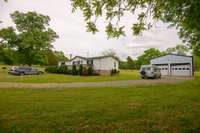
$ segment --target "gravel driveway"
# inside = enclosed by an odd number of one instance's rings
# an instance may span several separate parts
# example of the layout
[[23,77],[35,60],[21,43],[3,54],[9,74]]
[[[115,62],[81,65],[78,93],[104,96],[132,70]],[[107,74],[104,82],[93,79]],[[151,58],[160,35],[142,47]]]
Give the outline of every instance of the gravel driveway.
[[4,82],[0,82],[0,88],[25,88],[42,89],[48,89],[53,88],[57,89],[66,88],[72,88],[89,87],[122,87],[140,85],[148,85],[163,84],[174,84],[182,82],[186,80],[191,80],[194,78],[182,77],[163,77],[160,79],[154,79],[136,80],[128,80],[114,81],[96,82],[85,82],[67,83],[18,83]]

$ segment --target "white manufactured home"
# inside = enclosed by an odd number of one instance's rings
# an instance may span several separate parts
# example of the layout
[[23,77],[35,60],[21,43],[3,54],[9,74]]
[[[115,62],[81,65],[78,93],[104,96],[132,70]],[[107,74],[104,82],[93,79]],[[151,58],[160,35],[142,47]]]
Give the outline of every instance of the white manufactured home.
[[194,75],[193,58],[192,56],[181,55],[173,54],[169,54],[159,57],[155,58],[151,60],[151,64],[154,65],[159,66],[161,69],[161,75],[168,76],[192,76]]
[[60,61],[58,65],[60,66],[63,65],[70,66],[74,65],[78,66],[80,65],[87,66],[91,66],[91,64],[95,72],[100,74],[101,75],[106,75],[110,74],[111,70],[115,70],[114,69],[118,71],[119,69],[119,60],[116,58],[112,56],[106,56],[92,57],[88,58],[80,56],[75,56],[75,57],[68,61]]

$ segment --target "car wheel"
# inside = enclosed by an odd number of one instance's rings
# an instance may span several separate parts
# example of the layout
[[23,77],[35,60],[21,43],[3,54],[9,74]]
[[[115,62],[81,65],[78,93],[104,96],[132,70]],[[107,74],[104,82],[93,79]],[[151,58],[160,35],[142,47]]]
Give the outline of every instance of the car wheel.
[[26,75],[22,72],[18,74],[21,76],[23,76]]

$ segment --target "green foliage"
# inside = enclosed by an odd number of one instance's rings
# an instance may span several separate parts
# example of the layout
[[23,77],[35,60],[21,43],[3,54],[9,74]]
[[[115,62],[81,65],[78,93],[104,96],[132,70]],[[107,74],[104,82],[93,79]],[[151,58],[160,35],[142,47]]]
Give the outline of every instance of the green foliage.
[[129,69],[134,69],[136,64],[135,63],[131,57],[129,55],[127,58],[127,64]]
[[120,61],[119,68],[122,69],[138,69],[141,67],[137,64],[137,60],[133,60],[129,55],[126,60],[127,61]]
[[137,58],[137,64],[140,65],[150,64],[150,60],[157,57],[164,55],[166,53],[160,52],[158,49],[152,48],[145,50],[143,54]]
[[87,22],[87,27],[86,25],[87,29],[88,32],[92,32],[94,34],[99,31],[97,30],[99,29],[97,29],[95,24],[92,22]]
[[115,70],[117,69],[112,69],[111,72],[111,76],[119,74],[119,71]]
[[69,68],[66,66],[48,66],[50,67],[46,67],[45,70],[47,73],[52,73],[65,74],[72,74],[72,71],[67,69]]
[[88,76],[92,76],[93,75],[93,71],[94,71],[92,66],[89,66],[88,69]]
[[46,54],[48,59],[48,64],[49,66],[53,66],[58,65],[58,60],[54,52],[55,51],[49,50],[48,50]]
[[80,65],[79,68],[79,73],[78,71],[79,75],[83,75],[83,65]]
[[57,60],[60,61],[68,61],[69,60],[64,54],[62,51],[53,51],[54,55],[55,55]]
[[47,60],[48,60],[46,65],[52,66],[57,65],[58,65],[58,62],[61,61],[68,61],[68,59],[64,54],[62,51],[54,51],[50,49],[46,51],[46,56]]
[[195,71],[200,71],[200,56],[196,55],[193,56],[194,60],[194,63]]
[[72,68],[72,74],[74,75],[78,75],[78,72],[76,68],[76,65],[73,65]]
[[41,14],[39,14],[35,12],[30,12],[24,13],[17,11],[15,11],[15,12],[11,14],[11,17],[16,26],[16,29],[15,29],[11,27],[5,28],[0,30],[0,34],[1,44],[2,44],[9,49],[11,49],[15,50],[16,55],[18,58],[18,62],[22,64],[26,64],[30,65],[35,64],[47,64],[48,60],[46,56],[46,51],[52,48],[52,47],[51,43],[55,41],[55,40],[58,36],[53,30],[49,28],[49,24],[50,18]]
[[168,48],[166,51],[166,53],[170,54],[171,53],[175,53],[181,55],[186,55],[189,50],[188,47],[182,44],[178,44],[177,46],[172,48]]
[[0,62],[4,62],[3,63],[11,65],[15,63],[16,58],[15,51],[11,49],[5,48],[1,45],[0,46]]
[[124,28],[124,24],[118,23],[121,19],[126,13],[131,12],[133,16],[137,16],[137,21],[133,23],[132,28],[133,35],[137,35],[141,34],[145,30],[150,29],[155,21],[162,21],[170,24],[170,26],[176,27],[179,31],[179,37],[182,38],[183,42],[189,45],[193,50],[194,54],[200,55],[200,24],[199,26],[200,18],[200,1],[198,0],[139,0],[83,0],[71,0],[73,12],[80,9],[83,13],[85,20],[87,24],[87,31],[94,33],[98,31],[98,27],[95,24],[99,18],[105,18],[106,25],[105,30],[107,34],[108,38],[114,37],[118,38],[125,35]]

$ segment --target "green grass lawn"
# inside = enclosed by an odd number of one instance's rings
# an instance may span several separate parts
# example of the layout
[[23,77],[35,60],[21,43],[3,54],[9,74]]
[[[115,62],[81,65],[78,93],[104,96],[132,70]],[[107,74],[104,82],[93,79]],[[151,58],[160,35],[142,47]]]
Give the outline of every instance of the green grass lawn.
[[108,81],[121,80],[125,80],[140,79],[140,77],[138,71],[125,70],[121,70],[119,75],[113,76],[78,76],[59,74],[49,74],[45,73],[44,75],[33,75],[17,76],[11,75],[7,73],[7,70],[3,71],[0,67],[0,82],[16,82],[33,83],[62,83],[79,82],[91,82]]
[[164,84],[160,85],[143,86],[119,88],[112,88],[108,87],[104,88],[90,88],[68,89],[35,89],[0,89],[0,132],[81,132],[89,132],[93,133],[98,132],[142,132],[140,133],[149,132],[168,132],[172,133],[185,132],[200,132],[200,73],[197,73],[195,80],[188,81],[184,81],[184,83],[171,85]]

